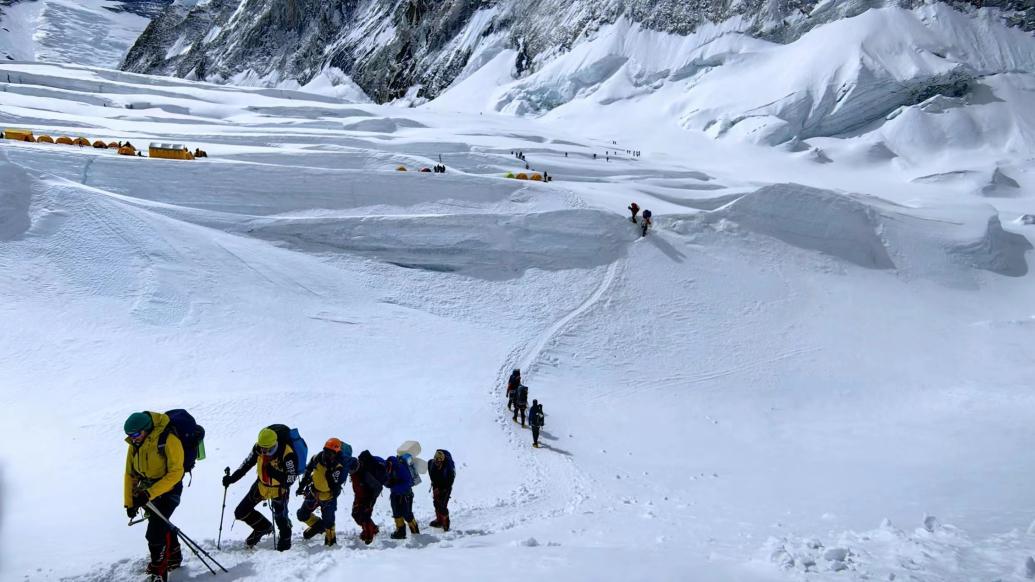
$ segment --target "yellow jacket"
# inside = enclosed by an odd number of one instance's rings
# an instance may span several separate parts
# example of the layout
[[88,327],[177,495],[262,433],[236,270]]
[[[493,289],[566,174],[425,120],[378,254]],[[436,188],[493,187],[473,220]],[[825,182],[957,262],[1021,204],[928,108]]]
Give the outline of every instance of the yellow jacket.
[[285,445],[274,456],[257,455],[256,466],[258,477],[258,489],[263,499],[273,499],[281,497],[290,487],[297,475],[297,456],[290,445]]
[[172,490],[182,479],[184,475],[183,463],[184,453],[181,441],[175,434],[170,433],[165,440],[164,455],[158,449],[159,438],[165,430],[169,429],[170,419],[166,414],[150,412],[154,426],[151,431],[139,446],[135,446],[127,436],[126,442],[130,445],[127,452],[124,483],[124,504],[127,508],[132,506],[133,492],[139,490],[146,490],[149,498],[153,499]]

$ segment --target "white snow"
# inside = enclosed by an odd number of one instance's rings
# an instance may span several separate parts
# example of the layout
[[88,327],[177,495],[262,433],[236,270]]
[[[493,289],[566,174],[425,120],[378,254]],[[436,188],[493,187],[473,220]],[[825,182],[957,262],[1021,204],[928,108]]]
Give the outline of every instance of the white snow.
[[148,19],[129,12],[117,12],[107,9],[114,4],[109,0],[39,0],[5,8],[0,19],[0,59],[7,53],[14,60],[35,60],[51,63],[73,63],[106,67],[117,67],[129,49],[147,26]]
[[[212,157],[191,161],[125,157],[106,150],[0,141],[0,422],[2,489],[0,580],[136,580],[144,570],[143,527],[126,527],[121,506],[124,418],[132,411],[186,407],[208,428],[207,449],[173,521],[213,550],[222,500],[221,469],[241,462],[260,427],[276,421],[298,426],[313,448],[331,435],[385,456],[406,440],[452,451],[459,464],[451,533],[429,529],[405,542],[391,541],[387,497],[374,512],[383,532],[369,548],[357,540],[348,487],[339,503],[337,549],[301,540],[287,553],[242,548],[247,526],[229,523],[246,484],[231,487],[220,558],[233,580],[388,578],[415,571],[429,580],[918,580],[1024,580],[1035,570],[1030,442],[1035,438],[1031,371],[1035,362],[1035,279],[1031,272],[1035,180],[1029,139],[1033,40],[999,27],[985,11],[966,16],[929,8],[873,10],[782,47],[743,37],[733,22],[682,40],[620,22],[525,79],[513,78],[515,53],[491,48],[444,97],[418,108],[386,107],[287,89],[235,88],[68,65],[0,63],[0,124],[47,134],[201,147]],[[504,410],[503,384],[515,366],[548,413],[541,450]],[[890,88],[963,68],[976,74],[978,90],[902,105]],[[825,138],[789,131],[787,141],[756,138],[789,128],[832,126],[886,106],[890,120]],[[642,239],[624,209],[633,200],[654,212],[655,229]],[[750,121],[737,116],[784,89],[797,92]],[[499,114],[533,109],[533,95],[560,104],[538,118]],[[503,178],[525,164],[555,179],[541,183]],[[418,487],[415,508],[423,527],[432,516],[430,493]],[[209,577],[190,555],[178,580]],[[839,105],[824,100],[845,82],[856,83]],[[447,174],[419,173],[441,159]]]

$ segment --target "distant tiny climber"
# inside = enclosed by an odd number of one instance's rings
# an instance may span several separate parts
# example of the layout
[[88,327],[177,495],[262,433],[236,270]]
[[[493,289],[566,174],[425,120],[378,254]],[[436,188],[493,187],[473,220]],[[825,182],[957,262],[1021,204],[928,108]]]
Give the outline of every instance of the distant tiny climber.
[[642,231],[641,237],[645,237],[648,231],[652,224],[652,214],[650,210],[644,209],[642,215],[642,221],[641,225]]
[[516,423],[519,413],[521,417],[521,426],[524,427],[526,420],[526,411],[528,403],[528,387],[522,384],[515,390],[513,419]]
[[521,385],[521,373],[519,368],[514,368],[508,380],[506,391],[507,401],[508,401],[507,406],[508,410],[513,409],[517,388]]
[[533,403],[530,409],[528,418],[533,437],[533,447],[539,448],[539,437],[541,428],[544,424],[545,416],[542,408],[542,404],[538,403],[538,400],[533,400]]
[[633,202],[627,207],[631,214],[630,221],[637,224],[637,216],[640,210],[640,208],[637,203]]

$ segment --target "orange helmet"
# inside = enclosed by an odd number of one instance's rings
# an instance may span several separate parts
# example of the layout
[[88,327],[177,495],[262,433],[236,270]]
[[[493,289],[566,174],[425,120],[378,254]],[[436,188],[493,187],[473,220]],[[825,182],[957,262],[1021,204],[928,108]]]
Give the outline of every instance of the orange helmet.
[[327,440],[324,446],[324,448],[332,451],[338,453],[340,453],[342,449],[342,442],[340,439],[332,437]]

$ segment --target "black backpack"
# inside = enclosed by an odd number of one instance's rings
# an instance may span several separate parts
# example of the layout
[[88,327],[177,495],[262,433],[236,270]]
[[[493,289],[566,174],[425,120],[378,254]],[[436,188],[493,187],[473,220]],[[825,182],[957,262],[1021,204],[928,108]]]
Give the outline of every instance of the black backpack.
[[515,400],[518,405],[527,405],[528,397],[528,387],[522,384],[517,388],[516,393],[516,398]]
[[182,443],[184,455],[183,468],[185,473],[191,473],[197,461],[205,458],[203,441],[205,434],[204,428],[198,424],[192,415],[183,409],[173,409],[164,413],[170,418],[169,426],[158,438],[158,452],[164,456],[166,443],[170,432],[178,437]]

